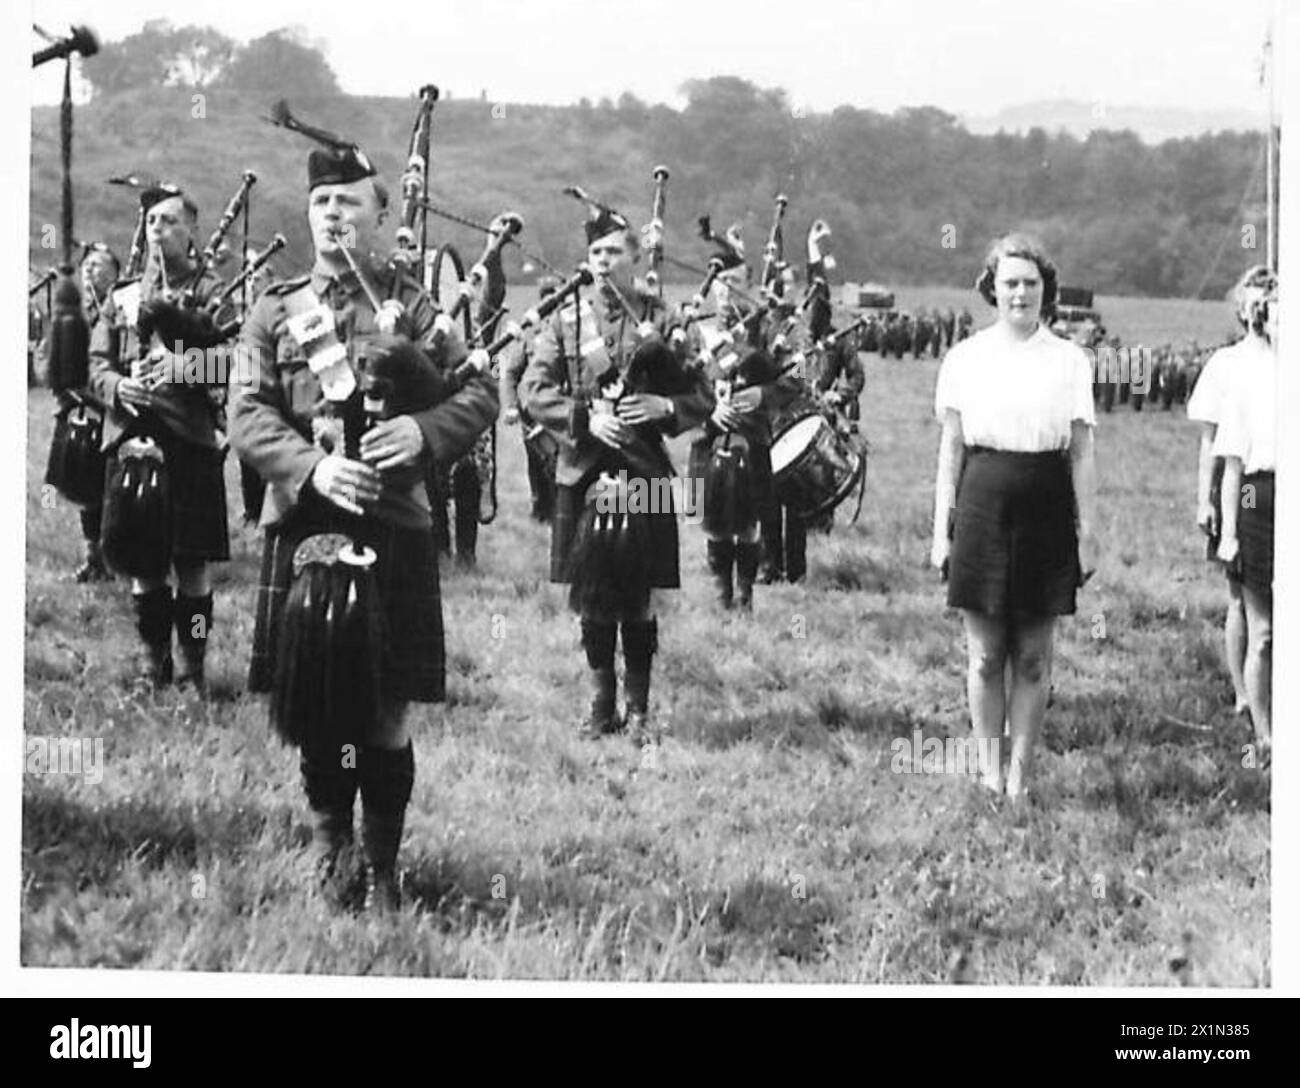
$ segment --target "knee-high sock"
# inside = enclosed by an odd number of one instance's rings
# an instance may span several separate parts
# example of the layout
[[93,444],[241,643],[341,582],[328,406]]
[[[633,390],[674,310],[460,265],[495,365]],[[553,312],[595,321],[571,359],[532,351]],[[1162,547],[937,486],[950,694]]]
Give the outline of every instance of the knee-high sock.
[[213,616],[213,596],[211,592],[201,596],[189,596],[178,593],[175,598],[174,617],[177,644],[184,660],[186,675],[203,680],[205,653],[212,630]]
[[395,871],[397,854],[404,825],[405,812],[411,796],[414,779],[413,745],[408,741],[405,747],[395,750],[364,746],[359,753],[358,777],[363,809],[362,821],[363,845],[368,863],[377,874],[390,875]]
[[616,681],[614,664],[617,623],[588,616],[581,620],[582,642],[591,672],[592,684],[592,701],[591,714],[594,719],[603,721],[612,717],[615,711],[616,693]]
[[626,672],[625,680],[628,710],[644,713],[648,710],[648,702],[652,660],[658,646],[658,629],[656,617],[645,620],[623,621],[622,626],[623,649]]
[[304,746],[300,756],[300,769],[306,794],[314,818],[313,839],[331,863],[339,850],[353,841],[353,809],[358,786],[358,774],[355,767],[346,764],[344,751]]

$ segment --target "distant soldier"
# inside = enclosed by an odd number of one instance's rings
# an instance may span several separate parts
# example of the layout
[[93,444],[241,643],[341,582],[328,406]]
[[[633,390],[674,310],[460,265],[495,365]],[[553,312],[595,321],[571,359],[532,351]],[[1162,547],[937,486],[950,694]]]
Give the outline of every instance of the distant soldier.
[[956,314],[952,307],[948,306],[944,310],[941,321],[943,330],[945,349],[950,348],[954,342],[954,338],[956,325]]
[[973,331],[973,316],[967,307],[963,306],[957,318],[955,336],[955,340],[959,342],[969,337]]

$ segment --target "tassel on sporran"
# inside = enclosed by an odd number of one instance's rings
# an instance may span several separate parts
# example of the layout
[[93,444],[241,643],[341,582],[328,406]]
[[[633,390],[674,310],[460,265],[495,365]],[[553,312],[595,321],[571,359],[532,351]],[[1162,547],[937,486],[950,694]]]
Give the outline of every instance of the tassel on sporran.
[[101,545],[105,561],[116,572],[136,579],[150,579],[165,576],[171,562],[172,524],[170,486],[163,450],[150,438],[134,438],[121,443],[105,487]]
[[298,545],[293,558],[293,577],[282,613],[271,702],[271,720],[278,735],[288,743],[300,746],[305,742],[329,746],[356,743],[373,732],[381,712],[382,618],[374,569],[376,552],[356,545],[343,534],[314,534]]
[[84,506],[98,502],[102,498],[104,485],[105,459],[101,449],[102,417],[84,405],[76,405],[58,414],[44,480],[71,502]]
[[648,573],[653,552],[649,514],[629,512],[628,491],[621,481],[605,473],[589,489],[578,523],[569,557],[570,607],[584,615],[618,615],[625,603],[640,601],[649,589]]

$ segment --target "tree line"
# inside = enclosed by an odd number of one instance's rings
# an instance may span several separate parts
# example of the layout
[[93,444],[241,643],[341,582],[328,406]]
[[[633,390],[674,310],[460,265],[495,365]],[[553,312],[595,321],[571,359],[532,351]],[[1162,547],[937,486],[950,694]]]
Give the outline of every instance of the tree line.
[[[1036,231],[1057,259],[1064,280],[1110,294],[1222,297],[1243,265],[1263,259],[1262,133],[1223,132],[1149,145],[1129,131],[1095,131],[1085,139],[1035,128],[1022,134],[973,135],[949,114],[928,105],[886,113],[844,105],[830,112],[800,111],[782,88],[763,88],[736,76],[688,81],[682,109],[644,103],[631,94],[563,107],[490,102],[485,95],[442,99],[435,110],[431,194],[437,201],[477,219],[512,206],[529,221],[524,240],[554,264],[570,265],[581,256],[581,209],[560,190],[577,183],[642,223],[648,218],[653,166],[669,164],[668,252],[699,266],[708,249],[695,235],[696,217],[708,213],[716,230],[739,221],[754,259],[762,253],[778,191],[789,197],[786,258],[802,264],[804,231],[815,217],[828,220],[840,278],[888,283],[969,285],[989,239],[1012,226]],[[79,233],[129,234],[122,196],[96,186],[110,174],[145,168],[190,185],[213,220],[245,167],[259,172],[257,229],[263,240],[278,229],[290,236],[287,267],[299,267],[310,252],[300,198],[307,143],[259,122],[273,99],[285,96],[305,118],[358,140],[394,186],[405,161],[416,87],[438,73],[413,73],[411,99],[344,96],[323,52],[301,29],[283,28],[241,45],[208,27],[181,27],[157,19],[82,65],[93,99],[77,112]],[[57,109],[33,111],[33,262],[41,265],[39,223],[54,220],[57,204]],[[431,232],[473,253],[482,240],[435,220]]]

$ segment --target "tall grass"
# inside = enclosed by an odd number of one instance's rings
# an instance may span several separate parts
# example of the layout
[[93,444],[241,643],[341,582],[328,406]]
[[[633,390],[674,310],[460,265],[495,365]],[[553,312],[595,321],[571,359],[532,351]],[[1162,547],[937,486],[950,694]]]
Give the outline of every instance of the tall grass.
[[[760,587],[753,620],[719,617],[710,606],[699,527],[682,527],[683,590],[663,618],[651,709],[672,730],[659,750],[577,740],[583,673],[576,627],[546,574],[547,531],[530,521],[518,434],[502,432],[500,517],[482,533],[478,574],[443,573],[450,674],[447,706],[415,711],[417,778],[403,850],[408,906],[395,918],[334,916],[307,886],[306,814],[293,755],[270,738],[261,704],[244,693],[257,558],[256,536],[236,529],[231,562],[218,568],[210,702],[130,695],[122,666],[133,639],[126,586],[79,587],[62,581],[79,551],[75,510],[42,500],[50,401],[41,391],[29,400],[26,734],[104,738],[106,774],[97,786],[66,775],[24,775],[22,962],[32,965],[571,979],[1261,986],[1269,984],[1269,775],[1242,764],[1247,731],[1235,721],[1218,656],[1222,582],[1204,563],[1192,522],[1195,440],[1179,412],[1103,416],[1098,437],[1104,567],[1061,628],[1034,806],[1014,812],[952,776],[894,773],[893,740],[965,735],[962,639],[926,561],[936,432],[930,416],[935,363],[870,358],[862,415],[873,449],[862,519],[810,540],[810,576],[803,586]],[[227,464],[232,526],[238,524],[234,463]]]

